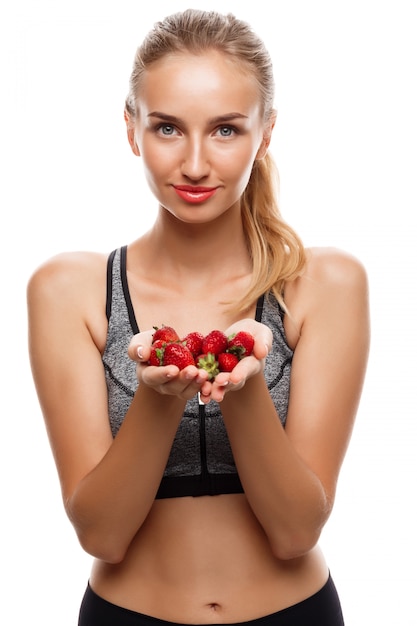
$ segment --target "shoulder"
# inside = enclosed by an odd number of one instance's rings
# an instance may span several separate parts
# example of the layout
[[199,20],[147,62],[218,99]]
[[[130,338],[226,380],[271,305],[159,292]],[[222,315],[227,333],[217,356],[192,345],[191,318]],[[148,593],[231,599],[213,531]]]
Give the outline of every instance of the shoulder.
[[329,247],[318,247],[306,249],[306,264],[303,274],[294,281],[286,285],[285,296],[286,304],[290,313],[287,323],[287,331],[296,343],[306,322],[319,316],[323,320],[327,319],[327,315],[340,316],[345,314],[354,306],[361,307],[364,312],[367,308],[368,296],[368,285],[366,269],[360,260],[352,254],[340,249]]
[[108,254],[89,252],[70,252],[57,255],[46,261],[34,271],[28,282],[27,291],[27,298],[29,333],[33,345],[46,336],[60,345],[64,338],[76,344],[80,337],[92,339],[95,346],[102,350],[106,340],[107,322],[105,313],[106,301],[106,279]]
[[337,248],[327,247],[311,248],[306,250],[307,258],[306,266],[302,282],[312,282],[317,285],[332,287],[338,287],[359,286],[367,281],[367,277],[365,268],[359,259],[346,251]]
[[60,254],[49,259],[36,269],[28,281],[27,292],[28,321],[31,334],[54,336],[76,337],[74,333],[82,333],[87,329],[95,344],[101,348],[104,344],[107,325],[105,314],[106,292],[107,254],[87,252],[73,252]]
[[49,292],[56,295],[70,294],[75,291],[79,293],[80,287],[83,290],[100,283],[104,278],[105,280],[108,255],[94,252],[67,252],[59,254],[47,260],[34,270],[28,282],[28,292],[29,296],[38,293],[44,293],[45,295]]

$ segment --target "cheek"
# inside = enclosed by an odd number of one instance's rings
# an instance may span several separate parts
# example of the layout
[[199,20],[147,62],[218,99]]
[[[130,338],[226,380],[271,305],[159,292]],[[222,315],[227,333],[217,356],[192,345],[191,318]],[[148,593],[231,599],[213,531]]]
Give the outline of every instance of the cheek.
[[151,146],[144,144],[141,151],[143,166],[148,178],[158,179],[162,175],[170,170],[171,166],[171,162],[170,153],[165,150],[161,149],[156,146]]
[[229,155],[220,162],[218,164],[218,170],[224,177],[239,183],[245,187],[249,179],[252,169],[256,154],[257,153],[250,150],[235,151],[233,155]]

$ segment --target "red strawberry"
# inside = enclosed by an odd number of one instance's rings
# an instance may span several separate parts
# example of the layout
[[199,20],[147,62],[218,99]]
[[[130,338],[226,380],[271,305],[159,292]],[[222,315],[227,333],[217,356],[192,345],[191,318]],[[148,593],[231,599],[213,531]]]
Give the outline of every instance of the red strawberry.
[[235,354],[227,352],[223,352],[225,353],[220,353],[217,357],[220,372],[231,372],[237,364],[239,362],[239,358]]
[[202,352],[206,354],[210,353],[216,356],[222,352],[226,351],[228,344],[228,338],[222,331],[218,330],[214,330],[204,337],[202,345]]
[[152,347],[159,348],[163,348],[166,344],[167,342],[162,339],[156,339],[158,340],[152,341]]
[[185,345],[190,351],[193,355],[195,359],[202,351],[202,344],[204,337],[201,333],[196,331],[188,333],[182,341],[183,345]]
[[152,338],[152,344],[159,340],[168,343],[178,341],[180,339],[176,331],[172,327],[163,325],[159,328],[154,325],[155,332]]
[[195,365],[194,358],[189,349],[179,343],[170,343],[165,346],[163,358],[163,365],[175,365],[181,370],[190,365]]
[[228,351],[236,355],[240,359],[251,354],[253,350],[254,344],[254,340],[253,336],[249,332],[241,331],[229,337],[228,346]]
[[219,373],[218,361],[213,353],[208,353],[206,354],[202,354],[197,357],[195,361],[196,366],[200,369],[206,370],[209,374],[208,379],[211,380]]
[[157,341],[156,344],[151,345],[151,351],[150,356],[148,362],[149,365],[159,366],[163,364],[164,347],[165,343],[161,341]]

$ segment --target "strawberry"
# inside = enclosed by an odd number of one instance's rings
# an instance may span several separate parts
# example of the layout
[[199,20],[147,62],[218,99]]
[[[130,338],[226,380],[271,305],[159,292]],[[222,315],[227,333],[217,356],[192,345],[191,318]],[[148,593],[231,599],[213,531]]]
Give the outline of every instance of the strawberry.
[[216,356],[222,352],[225,352],[228,346],[228,338],[222,331],[218,330],[214,330],[204,337],[202,344],[202,353],[206,354],[210,353]]
[[228,339],[228,352],[233,353],[240,359],[251,354],[253,350],[254,344],[254,340],[253,336],[249,333],[244,331],[239,331],[237,334],[231,335]]
[[194,358],[189,349],[185,346],[179,343],[168,343],[165,347],[164,351],[163,360],[163,365],[175,365],[181,370],[190,365],[195,365]]
[[206,370],[209,374],[208,379],[211,380],[219,373],[218,361],[213,353],[209,353],[205,354],[201,354],[195,359],[195,363],[198,368]]
[[162,339],[157,339],[154,341],[152,341],[152,347],[159,348],[163,348],[166,344],[167,342]]
[[193,355],[195,359],[202,351],[202,344],[204,337],[200,332],[194,331],[196,332],[191,332],[187,334],[184,338],[181,343],[187,347]]
[[218,355],[217,358],[220,373],[221,372],[231,372],[237,364],[239,360],[238,356],[232,353],[228,352],[223,352]]
[[151,351],[150,356],[148,362],[149,365],[158,366],[162,365],[163,362],[164,348],[165,343],[157,341],[156,344],[151,345]]
[[167,343],[179,341],[179,337],[176,331],[172,327],[163,325],[159,328],[154,325],[155,332],[152,338],[152,343],[154,343],[158,340],[161,340]]

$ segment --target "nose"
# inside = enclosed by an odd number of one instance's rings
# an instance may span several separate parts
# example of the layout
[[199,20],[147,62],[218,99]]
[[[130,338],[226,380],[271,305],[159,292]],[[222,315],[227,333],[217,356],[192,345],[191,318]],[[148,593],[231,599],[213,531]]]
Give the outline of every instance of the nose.
[[189,137],[185,146],[181,168],[181,172],[184,176],[193,181],[198,181],[208,176],[210,169],[210,165],[207,146],[201,137]]

